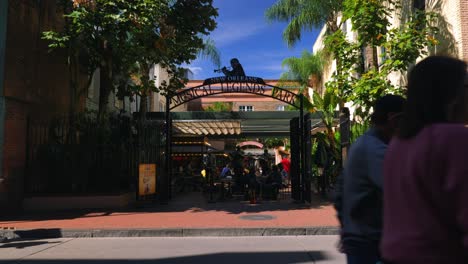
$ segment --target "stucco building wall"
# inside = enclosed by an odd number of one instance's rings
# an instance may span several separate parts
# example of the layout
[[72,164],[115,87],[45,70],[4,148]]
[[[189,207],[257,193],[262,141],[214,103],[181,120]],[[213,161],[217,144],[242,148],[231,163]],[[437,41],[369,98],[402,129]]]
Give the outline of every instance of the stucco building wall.
[[[445,24],[444,28],[438,25],[441,30],[441,34],[445,35],[447,39],[442,41],[435,49],[429,51],[433,54],[441,54],[455,56],[468,62],[468,0],[426,0],[426,10],[435,12],[440,14],[442,20],[441,24]],[[413,7],[413,1],[403,1],[403,8],[400,13],[396,13],[389,19],[393,27],[397,27],[406,20]],[[394,72],[387,78],[395,85],[406,86],[406,73]],[[329,65],[325,69],[322,78],[322,89],[326,82],[330,79],[333,73],[337,68],[334,60],[327,64]],[[325,29],[324,27],[313,46],[313,51],[316,52],[323,48]],[[357,36],[350,31],[352,30],[350,21],[347,21],[342,28],[346,33],[348,40],[355,41]],[[451,42],[453,45],[456,48],[451,48]]]
[[461,36],[460,38],[462,43],[461,48],[462,50],[460,55],[461,55],[464,60],[468,62],[468,0],[460,0],[460,20],[461,32]]

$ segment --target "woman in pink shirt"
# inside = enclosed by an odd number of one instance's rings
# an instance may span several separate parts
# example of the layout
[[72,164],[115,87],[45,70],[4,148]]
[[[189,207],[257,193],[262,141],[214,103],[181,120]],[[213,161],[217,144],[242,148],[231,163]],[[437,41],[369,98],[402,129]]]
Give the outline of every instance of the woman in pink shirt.
[[416,65],[408,76],[408,99],[398,137],[392,140],[385,157],[384,168],[384,224],[381,248],[383,257],[387,263],[403,264],[468,263],[468,128],[464,126],[468,121],[468,84],[467,66],[465,62],[449,57],[434,56],[427,58]]

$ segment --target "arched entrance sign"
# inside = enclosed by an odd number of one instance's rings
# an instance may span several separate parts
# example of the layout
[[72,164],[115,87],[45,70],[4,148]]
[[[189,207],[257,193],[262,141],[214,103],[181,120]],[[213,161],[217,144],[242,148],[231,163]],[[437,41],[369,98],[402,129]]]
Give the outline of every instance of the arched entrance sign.
[[166,109],[165,114],[166,118],[165,133],[166,137],[165,160],[166,175],[163,179],[161,184],[165,187],[166,192],[161,195],[163,200],[171,198],[171,189],[170,184],[172,176],[170,172],[171,164],[172,121],[170,115],[171,110],[178,106],[196,99],[213,95],[228,93],[245,93],[268,97],[281,101],[294,107],[299,110],[299,116],[291,120],[291,138],[296,139],[295,149],[292,153],[291,160],[297,161],[296,163],[294,176],[295,181],[292,188],[293,198],[303,201],[306,200],[310,201],[310,182],[311,174],[310,167],[310,155],[311,145],[310,132],[311,128],[310,121],[310,114],[304,116],[304,98],[302,94],[297,94],[283,88],[267,84],[262,78],[247,76],[225,76],[206,79],[202,85],[197,86],[180,91],[176,93],[171,93],[166,95]]
[[217,77],[206,79],[202,85],[189,88],[168,96],[169,105],[171,109],[188,102],[196,99],[217,94],[230,93],[246,93],[273,98],[298,108],[300,108],[300,101],[301,96],[288,90],[278,87],[266,84],[262,78],[247,76],[225,76],[223,77]]

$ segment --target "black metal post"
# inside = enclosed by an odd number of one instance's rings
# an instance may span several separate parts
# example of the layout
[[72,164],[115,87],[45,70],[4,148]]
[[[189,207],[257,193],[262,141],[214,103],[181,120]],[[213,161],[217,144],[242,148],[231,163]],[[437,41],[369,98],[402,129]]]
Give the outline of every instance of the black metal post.
[[340,115],[340,131],[341,149],[342,151],[341,156],[342,162],[342,166],[344,166],[344,162],[346,161],[348,149],[350,144],[350,113],[349,108],[345,107],[341,110]]
[[171,98],[169,94],[166,95],[165,120],[165,132],[166,136],[165,157],[165,179],[163,182],[163,193],[162,202],[166,204],[171,194],[171,141],[172,141],[171,137],[172,127],[170,113],[170,102]]
[[300,199],[301,203],[304,203],[305,199],[304,198],[305,187],[304,182],[306,170],[305,163],[305,142],[304,137],[305,139],[304,130],[304,98],[303,94],[300,94],[300,116],[299,121],[300,149]]
[[209,203],[215,203],[213,194],[214,190],[214,174],[212,168],[213,164],[212,166],[211,158],[212,160],[211,154],[208,154],[208,160],[206,168],[206,176],[209,181],[209,195],[210,195],[209,199]]

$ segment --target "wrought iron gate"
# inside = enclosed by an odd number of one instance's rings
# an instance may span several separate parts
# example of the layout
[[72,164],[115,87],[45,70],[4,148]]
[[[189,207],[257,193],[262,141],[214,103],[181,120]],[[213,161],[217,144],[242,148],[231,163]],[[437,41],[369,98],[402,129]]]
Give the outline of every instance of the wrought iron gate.
[[303,128],[300,127],[301,123],[299,117],[293,118],[290,122],[291,159],[291,196],[294,200],[303,202],[306,201],[311,202],[311,185],[312,181],[311,156],[311,125],[310,114],[303,115]]
[[303,199],[306,201],[311,202],[312,166],[311,162],[312,160],[312,154],[311,131],[311,124],[310,113],[304,115],[304,128],[302,131],[303,135],[301,137],[302,142],[301,146],[303,149],[304,156],[303,157],[303,176],[301,177],[302,181]]
[[301,183],[300,176],[301,172],[300,167],[300,160],[301,156],[300,154],[301,150],[300,145],[300,136],[301,136],[299,124],[299,118],[293,118],[290,122],[290,127],[291,157],[290,156],[291,162],[290,172],[291,184],[291,198],[298,201],[301,200]]
[[[162,121],[148,121],[142,124],[133,122],[131,118],[123,117],[112,119],[102,124],[92,119],[85,119],[76,124],[71,122],[67,117],[50,120],[32,120],[28,118],[27,124],[26,159],[24,190],[27,196],[32,196],[48,194],[80,194],[113,193],[138,190],[138,165],[144,163],[153,163],[157,165],[157,184],[164,182],[163,174],[166,170],[163,157]],[[165,189],[157,186],[157,196],[164,193]]]

